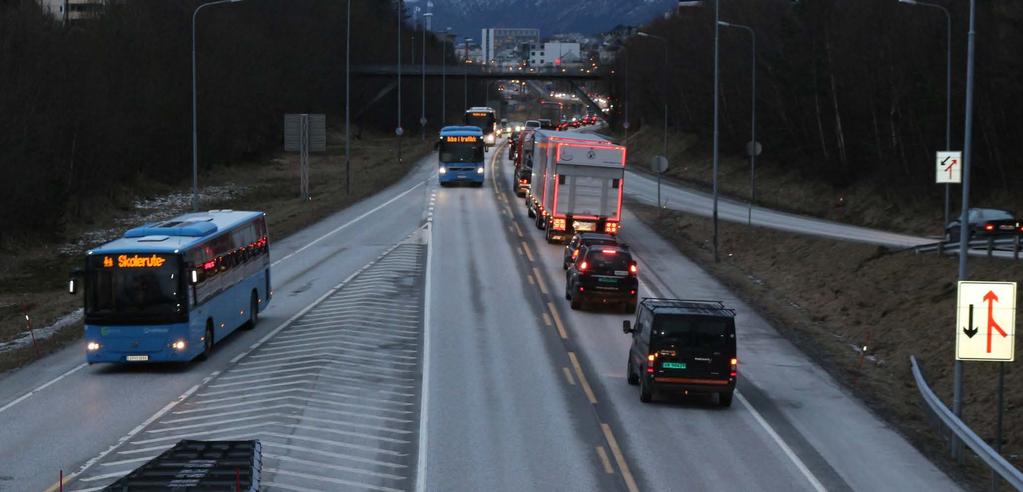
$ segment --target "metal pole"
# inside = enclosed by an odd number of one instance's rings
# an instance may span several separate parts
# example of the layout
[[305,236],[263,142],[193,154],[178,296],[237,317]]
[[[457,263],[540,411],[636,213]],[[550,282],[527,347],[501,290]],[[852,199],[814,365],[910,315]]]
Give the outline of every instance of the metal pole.
[[350,123],[350,61],[351,7],[351,0],[348,0],[347,4],[346,21],[346,73],[345,96],[345,169],[346,195],[351,195],[351,165],[350,142],[351,138]]
[[[947,8],[939,5],[938,7],[943,11],[946,17],[947,31],[947,51],[946,70],[947,74],[946,81],[946,151],[951,151],[951,120],[952,116],[951,103],[951,93],[952,89],[951,85],[952,67],[951,63],[952,57],[952,50],[951,46],[952,38],[952,32],[951,17]],[[950,184],[946,182],[945,187],[944,222],[943,227],[948,225],[950,214]]]
[[[972,145],[974,68],[975,52],[975,28],[976,0],[970,0],[970,12],[968,42],[967,75],[964,141],[962,179],[962,206],[960,222],[963,226],[960,230],[960,243],[958,276],[960,281],[967,280],[968,276],[967,267],[969,236],[968,219],[970,184],[971,156]],[[962,362],[957,360],[954,367],[953,411],[955,415],[961,417],[962,411],[962,397],[963,367]],[[953,439],[953,455],[961,464],[963,460],[962,443],[957,439]]]
[[629,58],[627,48],[622,48],[625,55],[625,87],[624,110],[624,145],[628,147],[629,131],[629,107],[630,97],[629,80],[630,76],[629,65]]
[[[421,116],[420,120],[421,128],[421,137],[424,142],[426,139],[426,127],[425,104],[425,93],[426,89],[425,85],[426,77],[425,69],[426,49],[426,30],[423,28],[422,34],[421,75]],[[429,13],[424,14],[424,18],[427,18],[433,14]]]
[[[994,448],[996,452],[1001,453],[1003,434],[1004,378],[1005,366],[1004,361],[998,363],[999,369],[997,387],[997,410],[996,427]],[[998,489],[998,474],[992,470],[992,490],[995,491]]]
[[[666,38],[660,38],[663,44],[664,52],[664,67],[662,71],[662,86],[663,108],[663,141],[662,152],[665,159],[668,159],[668,104],[669,92],[668,87],[669,83],[668,78],[668,67],[670,66],[668,60],[668,43]],[[661,186],[663,171],[658,171],[658,200],[657,205],[659,212],[663,205],[661,197]]]
[[751,27],[719,20],[719,25],[727,27],[731,27],[745,30],[750,33],[752,42],[751,70],[752,80],[752,84],[751,105],[752,109],[751,120],[751,141],[750,148],[747,149],[749,154],[751,170],[750,179],[751,192],[748,208],[748,225],[752,224],[752,211],[755,200],[756,192],[755,170],[756,146],[756,39],[755,32]]
[[440,126],[443,127],[446,123],[446,53],[447,55],[446,44],[449,36],[450,28],[447,28],[442,39],[442,102],[441,119]]
[[[397,1],[397,119],[396,134],[401,133],[400,130],[402,127],[402,96],[401,98],[402,88],[401,80],[402,72],[402,58],[401,54],[402,36],[401,38],[402,26],[403,0]],[[398,162],[401,163],[402,159],[402,135],[397,135],[398,140],[397,144]]]
[[463,60],[463,75],[464,103],[464,107],[463,111],[468,111],[468,88],[467,75],[468,53],[468,44],[469,38],[464,38],[465,56],[465,60]]
[[197,183],[197,162],[198,158],[197,146],[198,142],[197,133],[197,75],[196,22],[198,14],[205,7],[226,3],[235,3],[243,0],[219,0],[199,5],[194,11],[192,18],[192,201],[192,210],[197,212],[199,204],[199,199]]
[[718,175],[719,153],[719,44],[720,25],[718,23],[720,19],[719,14],[720,0],[715,0],[714,51],[713,124],[713,168],[712,172],[713,202],[713,210],[712,214],[713,228],[713,247],[714,261],[719,263],[718,238]]

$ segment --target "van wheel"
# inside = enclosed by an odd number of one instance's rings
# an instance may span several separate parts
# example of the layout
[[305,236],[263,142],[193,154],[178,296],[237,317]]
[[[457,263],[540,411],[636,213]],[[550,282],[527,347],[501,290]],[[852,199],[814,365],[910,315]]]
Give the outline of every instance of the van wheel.
[[730,407],[732,403],[733,399],[733,391],[718,393],[718,403],[720,407]]
[[648,381],[649,378],[645,377],[640,379],[640,401],[644,403],[650,403],[653,399],[653,391],[654,393],[653,383]]
[[249,315],[249,320],[245,325],[245,329],[254,329],[258,321],[258,296],[256,291],[252,291],[250,298]]
[[543,216],[539,215],[536,216],[535,224],[537,229],[543,230],[545,227],[545,220]]
[[201,353],[199,358],[202,360],[208,360],[212,354],[214,341],[213,334],[213,326],[212,321],[207,321],[207,324],[203,339],[203,352]]
[[637,385],[639,382],[639,377],[635,373],[632,361],[630,356],[627,366],[627,383],[630,385]]

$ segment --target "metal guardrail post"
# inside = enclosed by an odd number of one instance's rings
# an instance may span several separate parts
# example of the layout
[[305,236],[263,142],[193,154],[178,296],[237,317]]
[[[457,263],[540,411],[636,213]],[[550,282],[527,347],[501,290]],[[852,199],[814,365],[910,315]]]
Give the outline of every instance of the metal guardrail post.
[[928,407],[942,422],[946,428],[950,430],[978,456],[995,473],[1017,490],[1023,490],[1023,472],[1017,469],[1005,459],[949,410],[945,404],[937,397],[929,387],[923,377],[922,372],[915,357],[911,355],[910,359],[912,372],[918,389],[924,401]]
[[939,257],[943,255],[944,254],[945,244],[943,241],[939,241],[937,244],[936,250],[937,254]]

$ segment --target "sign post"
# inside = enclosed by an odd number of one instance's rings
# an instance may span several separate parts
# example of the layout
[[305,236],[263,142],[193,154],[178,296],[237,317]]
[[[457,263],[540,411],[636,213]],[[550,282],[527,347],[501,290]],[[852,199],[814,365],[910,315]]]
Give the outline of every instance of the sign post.
[[949,222],[950,208],[950,196],[949,189],[951,184],[960,184],[962,181],[962,151],[938,151],[936,154],[936,184],[944,184],[945,188],[944,221],[944,225],[946,228]]
[[[999,365],[997,388],[997,399],[995,439],[994,447],[996,451],[1001,451],[1004,392],[1004,364],[1014,360],[1015,334],[1016,282],[983,282],[959,281],[958,286],[956,336],[956,361],[996,361]],[[996,475],[993,479],[993,487],[998,483]]]
[[310,200],[309,181],[309,152],[325,152],[326,144],[325,115],[321,114],[286,114],[284,129],[284,152],[298,152],[300,156],[299,168],[300,182],[300,196],[305,200]]
[[651,170],[657,173],[657,207],[658,209],[662,208],[663,204],[661,200],[661,178],[663,174],[668,168],[669,162],[666,156],[662,155],[656,155],[651,160]]

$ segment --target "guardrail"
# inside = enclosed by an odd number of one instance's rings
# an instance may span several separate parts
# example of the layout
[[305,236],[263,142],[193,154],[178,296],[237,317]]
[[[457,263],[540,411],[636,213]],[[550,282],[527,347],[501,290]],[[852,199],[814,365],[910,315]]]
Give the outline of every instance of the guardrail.
[[[995,251],[1011,252],[1014,259],[1018,260],[1021,252],[1021,240],[1018,235],[1011,238],[1002,238],[998,239],[994,238],[971,240],[968,244],[970,250],[985,250],[988,256],[992,256]],[[951,251],[957,251],[960,247],[960,242],[958,240],[947,242],[944,241],[911,247],[916,253],[934,252],[941,254]]]
[[961,420],[951,412],[929,387],[923,377],[915,356],[910,356],[912,371],[917,386],[924,401],[932,412],[939,418],[946,428],[952,432],[986,463],[990,469],[1017,490],[1023,491],[1023,473],[1012,465],[975,433]]

